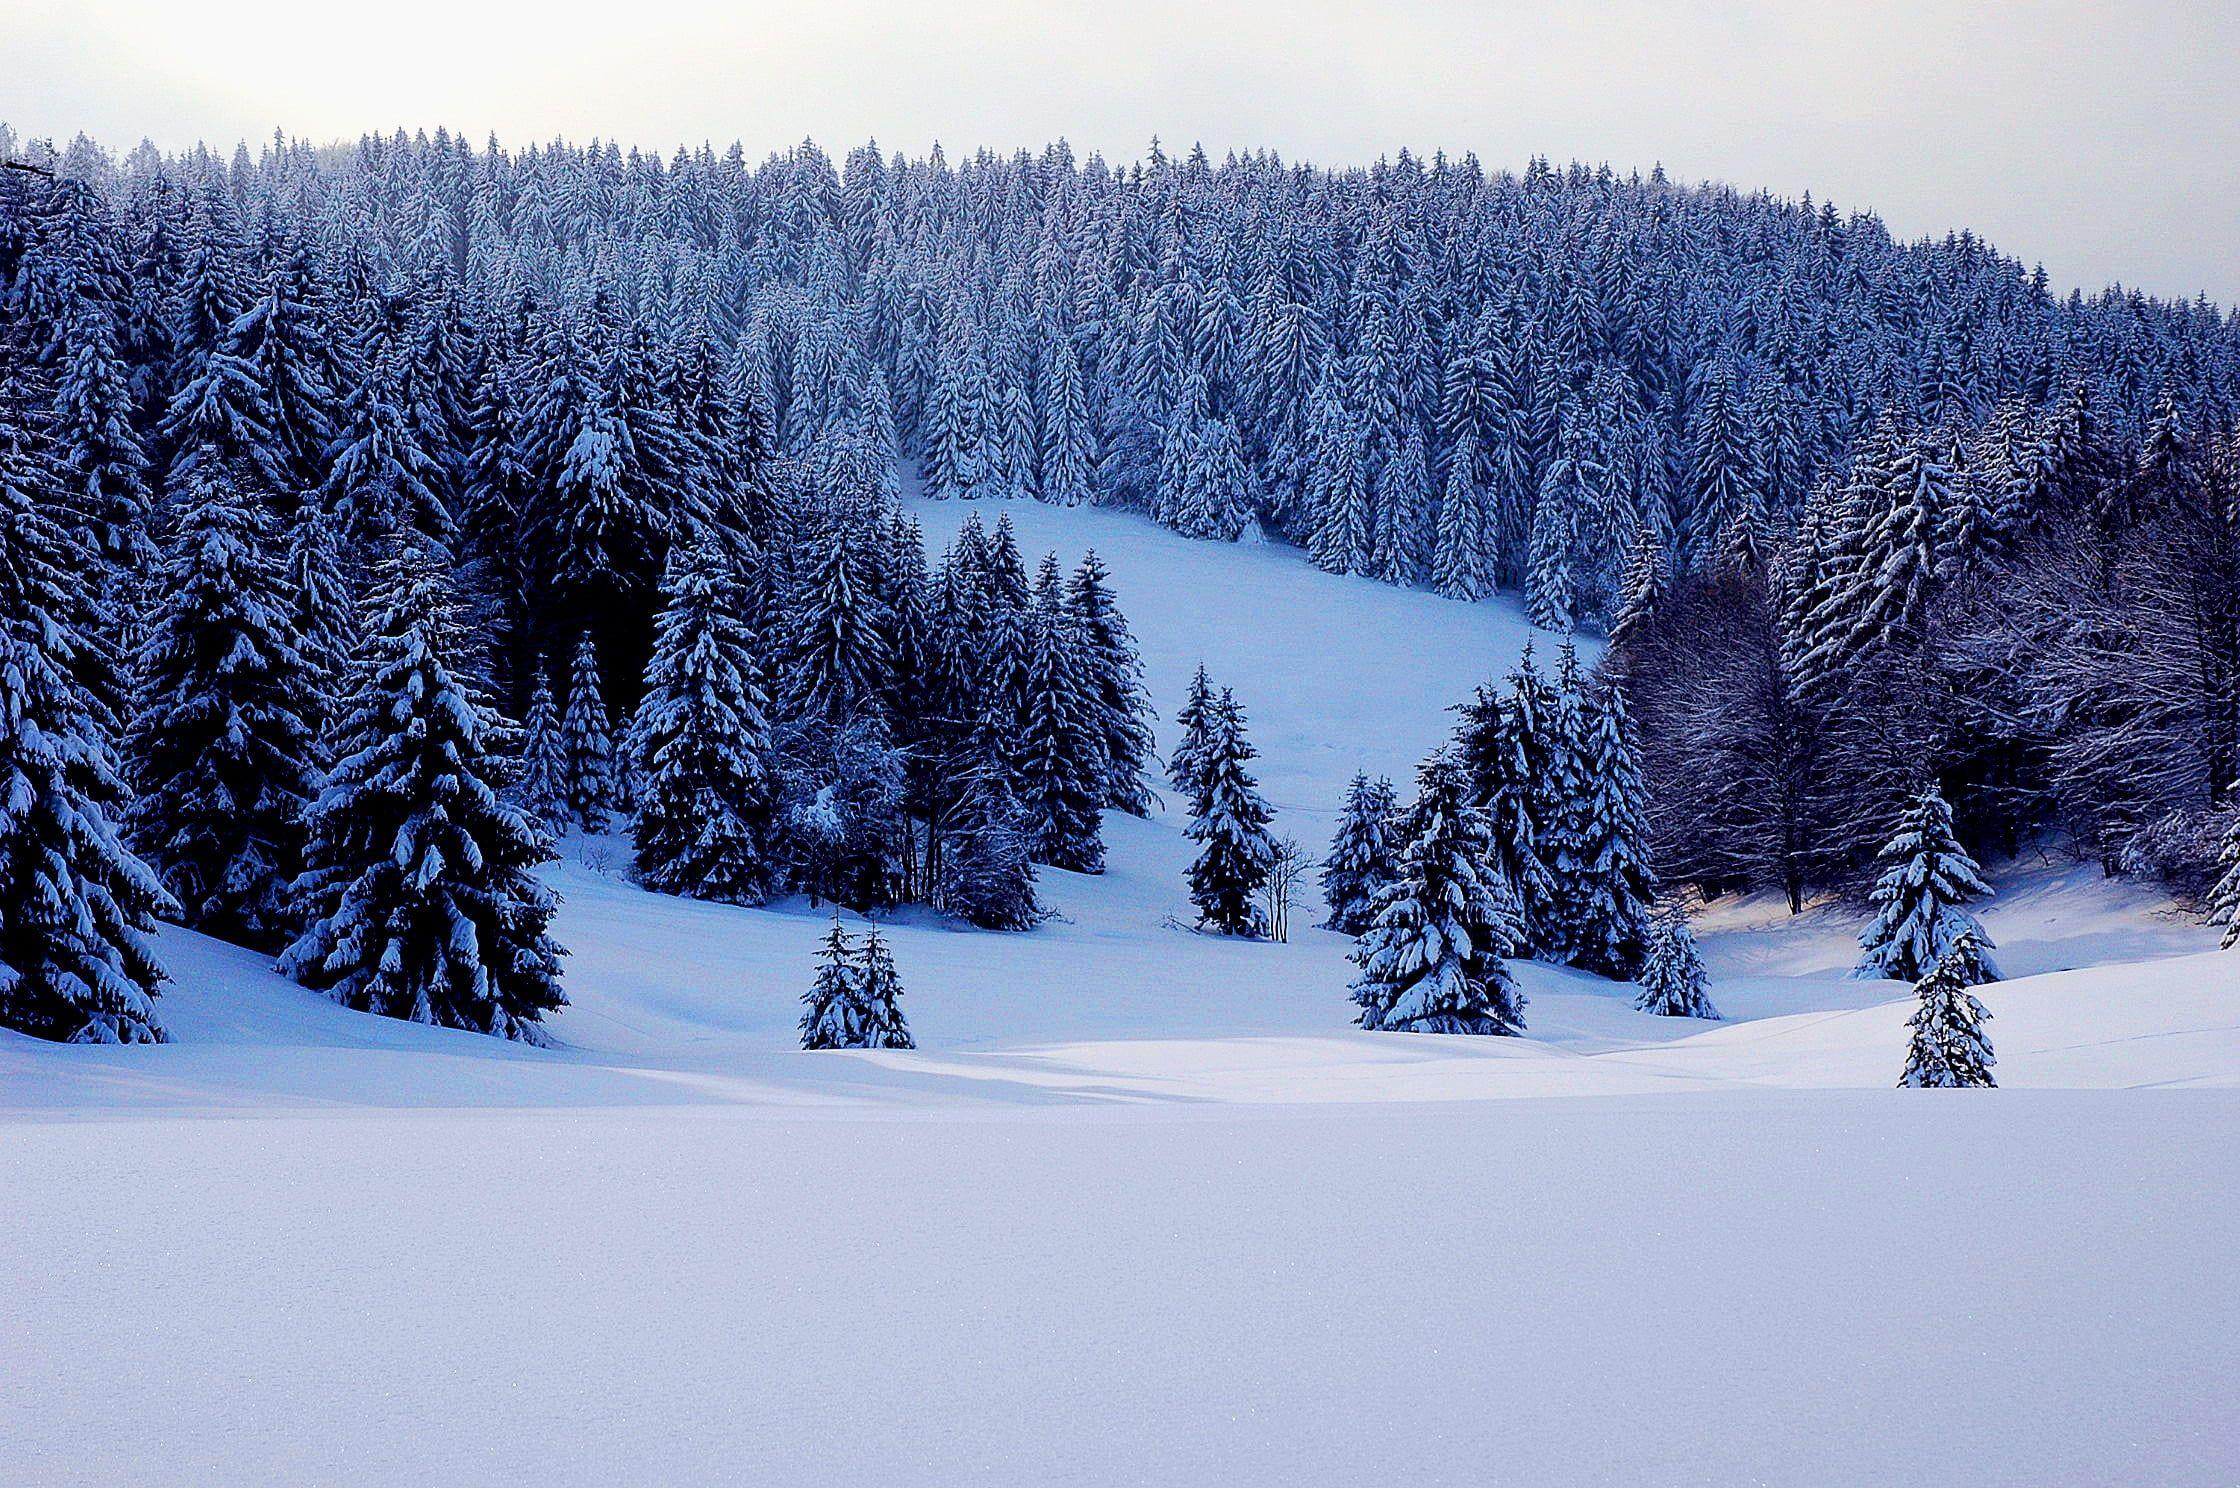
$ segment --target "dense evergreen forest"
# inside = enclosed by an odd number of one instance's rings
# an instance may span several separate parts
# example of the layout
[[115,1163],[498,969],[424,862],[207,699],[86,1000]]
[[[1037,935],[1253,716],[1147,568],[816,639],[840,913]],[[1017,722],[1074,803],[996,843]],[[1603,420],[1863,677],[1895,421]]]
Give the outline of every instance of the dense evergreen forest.
[[[1129,633],[1094,555],[1031,572],[1001,522],[929,560],[898,492],[1126,506],[1191,537],[1293,542],[1321,567],[1470,600],[1514,593],[1539,625],[1609,637],[1596,687],[1646,779],[1648,857],[1665,884],[1857,890],[1923,790],[1936,787],[1977,850],[2051,840],[2210,893],[2240,764],[2240,320],[2205,303],[2069,294],[1967,234],[1904,245],[1869,214],[1537,160],[1520,176],[1440,157],[1331,172],[1257,155],[1078,161],[1066,145],[962,162],[803,146],[757,164],[706,148],[665,157],[602,143],[478,149],[444,132],[178,155],[27,144],[1,129],[0,235],[0,566],[19,795],[0,868],[1,982],[15,1025],[138,1037],[153,973],[145,940],[158,910],[258,946],[353,1004],[522,1035],[559,997],[548,895],[528,873],[554,827],[627,815],[649,886],[745,903],[795,889],[859,907],[922,900],[997,929],[1034,923],[1033,863],[1094,872],[1101,809],[1144,810],[1151,739]],[[1463,856],[1490,797],[1484,760],[1427,769],[1417,820]]]

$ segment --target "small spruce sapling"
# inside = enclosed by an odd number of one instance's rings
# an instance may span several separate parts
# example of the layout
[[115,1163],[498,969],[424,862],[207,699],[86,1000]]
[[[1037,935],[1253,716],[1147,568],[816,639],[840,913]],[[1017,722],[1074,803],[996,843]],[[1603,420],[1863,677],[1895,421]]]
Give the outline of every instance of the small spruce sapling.
[[1977,933],[1964,928],[1955,935],[1942,958],[1917,983],[1918,1006],[1909,1021],[1912,1037],[1900,1088],[1989,1088],[1996,1085],[1990,1071],[1996,1059],[1982,1025],[1992,1016],[1971,991],[1989,962]]

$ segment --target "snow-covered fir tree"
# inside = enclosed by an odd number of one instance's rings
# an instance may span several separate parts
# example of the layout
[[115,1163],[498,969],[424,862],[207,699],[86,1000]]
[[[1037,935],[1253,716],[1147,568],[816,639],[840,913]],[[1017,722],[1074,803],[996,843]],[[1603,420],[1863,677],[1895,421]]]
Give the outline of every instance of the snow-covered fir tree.
[[1919,793],[1880,855],[1880,870],[1870,895],[1876,916],[1861,936],[1862,954],[1853,976],[1916,981],[1941,960],[1965,932],[1985,951],[1994,945],[1967,905],[1992,893],[1954,834],[1951,809],[1934,786]]
[[916,1047],[899,1004],[903,991],[889,948],[875,927],[868,927],[860,953],[860,995],[867,1010],[866,1027],[866,1047],[908,1050]]
[[993,750],[980,753],[963,769],[956,800],[944,816],[934,895],[937,906],[979,928],[1006,931],[1028,930],[1046,917],[1037,895],[1030,841],[1021,812]]
[[0,402],[0,1024],[40,1038],[75,1042],[140,1043],[167,1039],[154,1002],[165,977],[154,951],[155,916],[173,908],[153,871],[125,846],[117,826],[128,790],[111,742],[117,721],[84,676],[107,666],[93,638],[102,623],[77,572],[74,547],[49,513],[62,509],[60,472],[29,443],[5,402]]
[[711,541],[680,544],[672,553],[646,686],[624,743],[639,782],[630,809],[636,869],[641,882],[657,891],[731,903],[758,904],[771,897],[781,881],[769,838],[776,791],[770,761],[772,742],[760,669],[722,553]]
[[1908,1024],[1912,1034],[1900,1088],[1989,1088],[1996,1083],[1990,1071],[1996,1060],[1982,1025],[1992,1016],[1969,989],[1982,983],[1981,971],[1989,965],[1986,951],[1975,930],[1964,928],[1955,934],[1941,957],[1917,981],[1918,1005]]
[[1216,699],[1206,667],[1201,663],[1196,668],[1184,700],[1175,718],[1178,738],[1167,760],[1168,781],[1186,804],[1195,801],[1201,793],[1204,764],[1210,744]]
[[567,697],[561,723],[562,747],[566,763],[567,813],[571,823],[589,833],[607,832],[613,813],[623,805],[610,715],[604,697],[598,651],[592,634],[586,631],[579,639],[570,668]]
[[560,715],[543,665],[536,668],[530,701],[522,726],[521,765],[511,797],[535,823],[550,833],[564,832],[571,820],[568,759]]
[[816,538],[813,563],[790,601],[786,638],[786,692],[794,711],[842,727],[877,711],[877,701],[889,683],[891,665],[882,628],[882,615],[870,564],[871,550],[859,522],[844,517],[827,521]]
[[1477,481],[1478,445],[1475,433],[1466,430],[1449,457],[1449,473],[1438,508],[1432,575],[1433,585],[1442,596],[1467,601],[1479,599],[1491,590],[1490,569],[1485,549],[1482,498]]
[[1639,1010],[1658,1015],[1716,1020],[1721,1017],[1707,996],[1707,976],[1686,914],[1675,906],[1653,918],[1648,934],[1645,956],[1639,974],[1640,992],[1634,1004]]
[[1351,987],[1360,1026],[1370,1031],[1510,1035],[1523,1032],[1525,1000],[1504,960],[1518,949],[1513,905],[1496,863],[1485,812],[1472,803],[1469,770],[1449,753],[1435,754],[1419,771],[1417,798],[1408,810],[1397,876],[1380,891],[1369,926],[1352,956],[1361,971]]
[[862,970],[855,947],[835,911],[830,929],[817,954],[817,974],[802,999],[804,1009],[799,1026],[802,1047],[808,1051],[867,1047],[872,1014],[865,1000]]
[[1343,934],[1358,936],[1369,927],[1378,895],[1397,875],[1396,796],[1391,780],[1357,773],[1349,784],[1329,850],[1320,872],[1320,884],[1328,912],[1325,927]]
[[1546,709],[1535,684],[1526,678],[1529,657],[1514,675],[1507,695],[1481,687],[1471,702],[1461,706],[1456,748],[1473,781],[1473,801],[1486,812],[1496,865],[1511,894],[1518,954],[1533,955],[1556,914],[1556,886],[1543,852],[1545,805],[1541,796],[1553,781],[1547,768]]
[[1023,695],[1004,731],[1008,770],[1035,861],[1078,872],[1102,872],[1101,808],[1111,783],[1105,750],[1107,716],[1089,671],[1079,624],[1067,606],[1054,556],[1043,567],[1029,624]]
[[1562,870],[1558,877],[1570,964],[1619,980],[1630,980],[1639,969],[1647,946],[1650,909],[1657,885],[1647,858],[1646,794],[1628,729],[1622,692],[1614,683],[1599,679],[1579,690],[1574,713],[1579,763],[1579,788],[1567,806]]
[[314,752],[323,760],[322,744],[351,659],[359,644],[363,616],[334,519],[314,501],[303,502],[286,533],[280,584],[291,638],[313,681],[312,693],[297,704],[314,738]]
[[1231,693],[1224,688],[1208,707],[1205,750],[1198,765],[1187,836],[1199,849],[1189,872],[1191,897],[1203,925],[1223,934],[1257,937],[1265,933],[1265,923],[1257,902],[1277,847],[1268,826],[1273,816],[1245,765],[1258,754],[1246,738],[1244,714]]
[[2230,950],[2240,946],[2240,813],[2236,813],[2221,838],[2218,865],[2221,872],[2209,894],[2206,906],[2208,924],[2225,926],[2221,944],[2223,949]]
[[542,1043],[541,1016],[563,1004],[558,947],[546,931],[557,900],[533,870],[554,855],[544,830],[503,797],[513,781],[517,743],[512,730],[452,662],[463,640],[441,562],[407,537],[382,560],[369,635],[356,662],[329,777],[311,815],[306,871],[296,882],[296,908],[306,928],[281,956],[282,970],[357,1010]]
[[1142,682],[1142,666],[1136,643],[1109,585],[1107,570],[1093,549],[1086,552],[1068,582],[1066,598],[1076,630],[1080,661],[1100,719],[1106,773],[1101,805],[1141,817],[1149,811],[1150,794],[1144,780],[1145,765],[1152,755],[1151,707]]
[[321,690],[329,683],[299,653],[287,609],[272,523],[259,500],[244,496],[217,464],[196,469],[155,585],[158,608],[139,662],[140,705],[126,743],[137,794],[127,820],[134,846],[164,882],[187,926],[244,945],[274,951],[290,936],[289,887],[301,867],[305,815],[317,786],[311,720],[324,720]]

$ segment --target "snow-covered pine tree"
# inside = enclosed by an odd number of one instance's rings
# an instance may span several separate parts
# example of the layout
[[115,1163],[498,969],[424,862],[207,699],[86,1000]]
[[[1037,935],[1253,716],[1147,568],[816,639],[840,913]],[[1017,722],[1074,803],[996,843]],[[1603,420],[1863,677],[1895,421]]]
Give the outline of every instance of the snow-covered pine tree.
[[1209,429],[1207,384],[1202,372],[1193,371],[1185,380],[1160,437],[1157,482],[1152,491],[1148,511],[1154,521],[1180,529],[1190,503],[1193,474],[1204,458],[1203,442]]
[[1466,430],[1450,455],[1448,476],[1438,507],[1432,574],[1434,587],[1441,595],[1466,601],[1479,599],[1491,590],[1490,567],[1485,550],[1482,498],[1476,479],[1477,443],[1475,433]]
[[0,400],[0,1025],[50,1040],[109,1043],[160,1042],[167,1037],[153,1003],[165,976],[154,954],[155,916],[172,908],[155,874],[128,850],[115,827],[129,794],[110,742],[117,720],[83,678],[107,663],[90,654],[100,620],[80,579],[71,541],[48,513],[62,510],[62,476],[25,438],[5,400]]
[[1190,441],[1182,490],[1169,521],[1183,536],[1216,541],[1236,541],[1253,514],[1257,498],[1236,430],[1226,418],[1207,418],[1198,427],[1196,437]]
[[1622,692],[1613,680],[1600,677],[1586,685],[1578,702],[1582,789],[1574,807],[1569,835],[1570,903],[1566,913],[1571,964],[1617,980],[1630,980],[1638,971],[1647,946],[1650,910],[1657,886],[1647,858],[1646,793],[1628,727]]
[[1067,604],[1076,625],[1083,665],[1100,714],[1107,774],[1101,805],[1141,817],[1149,812],[1150,794],[1144,782],[1144,765],[1152,755],[1153,738],[1148,719],[1152,711],[1142,683],[1142,669],[1136,643],[1110,589],[1106,568],[1093,550],[1088,550],[1067,584]]
[[1397,876],[1396,801],[1393,783],[1383,776],[1372,780],[1364,773],[1357,773],[1349,784],[1329,851],[1321,869],[1320,884],[1329,913],[1324,927],[1343,934],[1358,936],[1369,928],[1379,892]]
[[546,932],[557,900],[532,870],[552,857],[551,841],[533,821],[501,798],[512,782],[517,740],[452,660],[462,643],[449,586],[438,560],[408,537],[380,565],[371,631],[357,661],[329,776],[311,815],[306,872],[296,881],[297,907],[306,928],[279,959],[283,972],[357,1010],[542,1043],[541,1015],[566,1003],[560,987],[559,948]]
[[1590,884],[1587,862],[1591,784],[1589,780],[1584,702],[1575,644],[1566,636],[1560,647],[1555,686],[1546,688],[1533,796],[1540,856],[1547,867],[1554,890],[1550,908],[1536,939],[1535,953],[1551,962],[1574,963],[1589,904],[1599,886]]
[[1912,1032],[1906,1066],[1899,1082],[1899,1088],[1991,1088],[1996,1083],[1990,1071],[1996,1060],[1982,1025],[1992,1016],[1969,989],[1982,983],[1979,974],[1990,963],[1977,931],[1965,927],[1954,935],[1942,956],[1917,981],[1918,1005],[1908,1024]]
[[597,649],[591,632],[585,631],[573,655],[561,731],[567,778],[567,814],[572,823],[588,833],[603,833],[609,829],[611,816],[622,804],[610,716],[604,699]]
[[1179,737],[1167,760],[1168,781],[1185,803],[1196,802],[1201,792],[1201,779],[1209,746],[1213,711],[1216,702],[1206,668],[1201,662],[1196,669],[1184,701],[1176,716]]
[[1646,954],[1639,976],[1641,990],[1634,1004],[1639,1010],[1657,1015],[1717,1020],[1721,1016],[1707,997],[1705,972],[1694,936],[1684,912],[1676,907],[1656,915],[1648,934]]
[[1555,917],[1556,888],[1543,854],[1539,801],[1545,759],[1539,708],[1520,706],[1521,689],[1506,696],[1481,686],[1471,702],[1459,706],[1463,718],[1457,732],[1457,749],[1473,780],[1474,800],[1487,814],[1496,864],[1511,895],[1518,937],[1517,954],[1531,955],[1539,948],[1541,928]]
[[828,933],[817,955],[818,973],[802,999],[804,1010],[799,1026],[802,1048],[809,1051],[866,1047],[869,1028],[869,1010],[865,1004],[862,966],[836,910]]
[[1653,528],[1645,523],[1638,530],[1623,579],[1619,605],[1608,636],[1613,651],[1630,645],[1662,607],[1671,578],[1663,546]]
[[922,424],[922,485],[927,495],[942,498],[974,496],[983,476],[987,369],[978,352],[979,337],[963,307],[964,296],[951,294],[938,341],[938,366]]
[[1427,568],[1429,551],[1434,535],[1431,480],[1420,428],[1411,425],[1396,453],[1379,471],[1376,487],[1378,516],[1373,564],[1377,576],[1390,585],[1410,586],[1420,581]]
[[1257,753],[1246,738],[1243,712],[1228,689],[1223,689],[1209,709],[1205,752],[1199,765],[1187,837],[1201,848],[1189,872],[1192,900],[1198,909],[1201,923],[1223,934],[1257,937],[1265,933],[1265,923],[1257,902],[1276,849],[1268,825],[1274,815],[1259,794],[1256,780],[1244,767]]
[[441,491],[448,476],[427,449],[407,407],[402,347],[394,347],[370,357],[363,376],[344,403],[322,500],[355,539],[381,543],[409,530],[438,541],[449,541],[450,519]]
[[2220,945],[2228,950],[2240,947],[2240,812],[2236,812],[2221,839],[2218,862],[2221,873],[2207,899],[2207,922],[2212,925],[2223,924],[2226,930]]
[[1103,711],[1084,660],[1076,623],[1068,609],[1054,555],[1044,560],[1028,629],[1029,642],[1022,707],[1015,718],[1006,720],[1003,742],[1008,774],[1022,811],[1030,848],[1036,861],[1072,871],[1102,873],[1101,808],[1109,783]]
[[281,584],[288,611],[288,625],[297,649],[318,685],[302,710],[316,742],[323,740],[332,707],[337,705],[350,662],[358,648],[363,619],[334,519],[314,501],[303,502],[287,530]]
[[127,752],[138,794],[127,816],[129,836],[180,907],[182,924],[257,949],[276,950],[292,933],[287,892],[301,866],[305,814],[317,787],[311,722],[329,711],[317,701],[323,682],[297,649],[284,597],[271,521],[260,500],[243,494],[216,464],[197,468],[153,588],[158,607],[139,661],[140,708],[128,734]]
[[780,879],[768,845],[775,790],[770,765],[771,736],[761,675],[722,553],[705,538],[673,549],[644,692],[624,743],[639,779],[631,823],[639,880],[659,892],[737,904],[761,904],[776,891]]
[[889,948],[873,925],[867,929],[861,951],[859,993],[866,1011],[864,1047],[907,1050],[916,1048],[898,1001],[903,991]]
[[1379,894],[1372,920],[1352,956],[1362,971],[1351,986],[1361,1028],[1373,1031],[1507,1035],[1522,1033],[1525,1001],[1503,959],[1516,953],[1515,911],[1494,859],[1486,815],[1472,803],[1468,769],[1452,755],[1441,751],[1419,770],[1418,797],[1408,812],[1397,875]]
[[883,619],[871,566],[872,548],[857,523],[835,518],[816,537],[811,565],[789,600],[790,612],[783,617],[785,662],[784,690],[791,713],[840,727],[879,714],[879,702],[890,686],[892,661],[886,648]]
[[1070,338],[1054,333],[1044,340],[1040,417],[1040,498],[1058,505],[1084,504],[1093,499],[1092,480],[1098,465],[1096,433],[1077,352]]
[[543,829],[551,833],[563,832],[570,821],[568,761],[562,724],[544,666],[537,665],[530,702],[522,729],[522,763],[511,798]]
[[[1862,953],[1854,977],[1917,980],[1946,955],[1964,933],[1971,934],[1984,950],[1994,945],[1966,905],[1990,894],[1977,865],[1960,845],[1954,833],[1951,809],[1934,786],[1919,793],[1880,855],[1881,871],[1869,896],[1877,915],[1860,938]],[[1982,968],[1997,977],[1987,958]]]
[[944,818],[934,893],[936,906],[981,929],[1012,931],[1029,929],[1046,917],[1036,894],[1035,872],[1021,813],[994,752],[983,745],[963,767],[957,798]]
[[103,308],[81,301],[69,320],[66,358],[56,393],[53,424],[54,452],[65,480],[64,502],[75,537],[104,564],[103,585],[111,590],[148,561],[149,460],[132,420],[134,410],[112,316]]

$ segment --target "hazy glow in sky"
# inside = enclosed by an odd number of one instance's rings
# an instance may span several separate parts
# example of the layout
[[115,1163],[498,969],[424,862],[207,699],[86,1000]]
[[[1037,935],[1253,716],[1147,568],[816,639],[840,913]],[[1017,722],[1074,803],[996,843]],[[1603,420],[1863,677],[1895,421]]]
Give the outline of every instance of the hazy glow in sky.
[[0,115],[26,135],[86,133],[115,148],[264,139],[276,128],[318,140],[443,123],[474,138],[612,137],[649,146],[742,140],[753,157],[811,135],[836,156],[868,137],[918,153],[938,138],[952,156],[1067,137],[1081,150],[1134,159],[1154,133],[1174,147],[1272,147],[1293,160],[1360,164],[1397,149],[1475,151],[1492,167],[1519,167],[1534,153],[1645,168],[1877,209],[1905,237],[1968,225],[2066,285],[2133,284],[2158,293],[2240,300],[2240,5],[2230,0],[2049,0],[1934,4],[1919,0],[1794,0],[1790,4],[1633,0],[1607,4],[1162,0],[1089,6],[1016,0],[547,0],[534,4],[414,0],[4,0],[0,34]]

